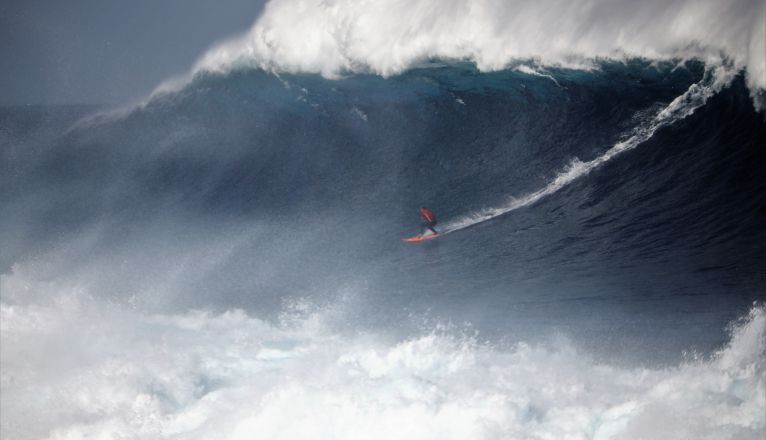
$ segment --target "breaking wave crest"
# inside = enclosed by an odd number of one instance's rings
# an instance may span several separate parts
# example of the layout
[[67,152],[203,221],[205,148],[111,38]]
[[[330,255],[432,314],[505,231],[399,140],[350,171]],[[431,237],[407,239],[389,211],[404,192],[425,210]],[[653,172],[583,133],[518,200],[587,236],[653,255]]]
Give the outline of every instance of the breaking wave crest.
[[748,83],[754,94],[766,87],[766,26],[763,3],[756,0],[738,0],[734,2],[676,0],[634,2],[601,0],[585,4],[554,0],[541,2],[438,0],[359,2],[347,0],[323,1],[274,0],[268,3],[263,14],[246,34],[211,49],[197,62],[192,71],[224,71],[241,65],[282,72],[311,72],[334,78],[350,72],[372,72],[386,76],[396,74],[431,59],[469,60],[485,71],[507,68],[515,60],[533,60],[543,65],[573,68],[593,68],[595,59],[623,59],[636,57],[659,60],[696,58],[715,66],[728,59],[739,69],[746,69]]

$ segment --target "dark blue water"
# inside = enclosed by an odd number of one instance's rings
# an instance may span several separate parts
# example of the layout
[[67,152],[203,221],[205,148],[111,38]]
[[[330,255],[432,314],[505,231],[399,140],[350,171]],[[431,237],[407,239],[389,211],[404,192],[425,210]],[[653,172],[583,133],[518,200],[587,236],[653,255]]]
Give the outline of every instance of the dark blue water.
[[406,334],[435,321],[467,326],[494,341],[535,341],[561,332],[595,353],[630,359],[677,359],[685,349],[708,351],[728,340],[723,327],[766,296],[766,122],[754,109],[741,76],[687,117],[661,128],[651,137],[539,201],[421,245],[404,244],[399,239],[419,233],[418,206],[434,209],[442,224],[544,188],[576,159],[583,162],[596,159],[704,77],[704,67],[695,63],[679,69],[636,61],[624,64],[608,63],[591,72],[548,69],[556,80],[512,71],[481,73],[466,64],[420,68],[392,78],[358,75],[333,81],[312,75],[275,75],[255,70],[200,76],[180,92],[156,97],[140,108],[111,115],[84,107],[13,107],[0,110],[0,268],[10,274],[15,266],[34,265],[35,278],[80,286],[93,295],[161,311],[241,308],[256,316],[272,319],[291,301],[345,305],[337,326],[344,331],[372,330]]

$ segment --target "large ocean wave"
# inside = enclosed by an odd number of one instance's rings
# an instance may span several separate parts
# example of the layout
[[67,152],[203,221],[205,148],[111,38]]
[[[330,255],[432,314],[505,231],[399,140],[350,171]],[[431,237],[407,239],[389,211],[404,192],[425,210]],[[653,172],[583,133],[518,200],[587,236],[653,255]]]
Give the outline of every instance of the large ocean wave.
[[[364,9],[330,4],[273,2],[245,40],[211,51],[188,84],[120,113],[99,113],[84,107],[13,107],[0,109],[0,187],[1,435],[12,439],[127,438],[625,438],[761,439],[764,435],[766,243],[766,123],[751,101],[757,74],[738,35],[693,47],[700,59],[709,46],[731,51],[719,59],[666,61],[629,58],[628,54],[669,58],[682,39],[668,41],[657,54],[629,17],[615,23],[635,45],[621,61],[593,59],[619,49],[615,44],[588,51],[588,32],[579,40],[592,69],[566,67],[558,58],[505,62],[523,52],[491,55],[491,48],[448,40],[440,29],[456,23],[510,41],[494,23],[517,16],[517,31],[545,12],[530,4],[513,13],[504,4],[444,5],[449,19],[429,14],[425,3],[415,3],[409,26],[398,3],[379,25],[393,27],[378,52],[350,21]],[[737,23],[757,37],[757,21],[743,14],[744,2],[725,10],[704,1],[697,10],[684,3],[626,6],[636,14],[670,10],[659,21],[705,18],[719,11],[721,26]],[[445,236],[420,247],[399,240],[419,232],[418,206],[436,210]],[[578,15],[561,14],[561,34],[545,41],[553,47],[583,19],[623,7],[593,4]],[[302,48],[306,31],[330,37],[323,47]],[[421,39],[405,39],[406,29],[434,18]],[[291,41],[278,23],[289,10],[296,16]],[[713,26],[710,39],[729,32]],[[375,59],[354,59],[362,49]],[[332,44],[347,41],[339,55]]]

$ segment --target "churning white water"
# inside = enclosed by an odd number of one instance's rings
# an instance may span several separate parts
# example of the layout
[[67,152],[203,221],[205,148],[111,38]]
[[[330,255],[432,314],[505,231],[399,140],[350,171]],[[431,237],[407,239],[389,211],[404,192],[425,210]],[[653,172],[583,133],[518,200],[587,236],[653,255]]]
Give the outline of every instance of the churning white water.
[[[649,438],[762,439],[766,431],[766,310],[756,304],[749,314],[730,328],[730,341],[715,354],[688,359],[671,368],[628,367],[597,363],[562,340],[548,345],[517,344],[505,349],[441,329],[397,340],[361,333],[337,333],[327,329],[326,316],[338,313],[311,312],[296,306],[275,323],[259,320],[237,310],[217,314],[198,312],[168,315],[150,314],[71,293],[46,304],[2,304],[2,437],[10,439],[295,439],[316,438],[339,439],[644,439]],[[23,281],[5,276],[3,289],[23,289]]]

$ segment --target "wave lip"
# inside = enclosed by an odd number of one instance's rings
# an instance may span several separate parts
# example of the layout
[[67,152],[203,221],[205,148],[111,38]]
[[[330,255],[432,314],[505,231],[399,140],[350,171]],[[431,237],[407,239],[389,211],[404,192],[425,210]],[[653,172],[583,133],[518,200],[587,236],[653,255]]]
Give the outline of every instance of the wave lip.
[[225,71],[242,65],[280,72],[309,72],[335,78],[350,72],[371,72],[386,76],[397,74],[429,59],[470,60],[484,71],[504,69],[514,60],[535,60],[538,64],[574,68],[592,68],[594,59],[603,58],[620,60],[635,57],[661,60],[694,58],[717,65],[728,59],[737,68],[746,70],[748,84],[754,94],[766,87],[766,27],[763,3],[756,0],[739,0],[732,2],[683,0],[638,2],[599,0],[585,4],[554,0],[544,2],[439,0],[359,2],[350,0],[324,1],[275,0],[267,4],[263,14],[246,34],[212,48],[198,60],[192,71]]

